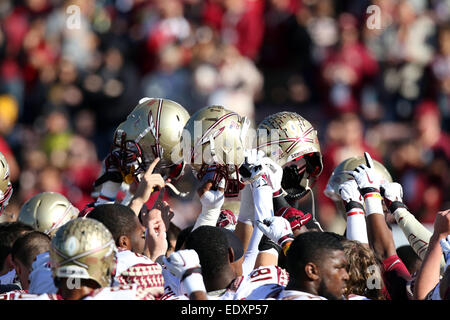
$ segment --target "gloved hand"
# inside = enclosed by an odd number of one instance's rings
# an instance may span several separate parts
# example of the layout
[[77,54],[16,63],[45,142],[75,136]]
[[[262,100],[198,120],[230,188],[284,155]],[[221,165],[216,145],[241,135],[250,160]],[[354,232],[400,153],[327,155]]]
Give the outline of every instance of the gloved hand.
[[346,237],[350,240],[356,240],[362,243],[368,244],[368,240],[366,223],[365,212],[363,204],[363,198],[360,193],[356,181],[352,179],[344,182],[339,187],[339,194],[343,202],[346,209],[347,222],[347,226]]
[[275,213],[275,216],[279,216],[285,218],[290,224],[291,229],[293,232],[297,230],[298,230],[310,220],[312,219],[312,215],[309,213],[305,214],[300,210],[290,207],[284,207],[280,209]]
[[403,197],[403,193],[402,186],[398,183],[394,182],[392,183],[388,182],[381,184],[380,189],[381,194],[383,197],[386,205],[391,213],[393,213],[399,208],[406,208],[406,206],[403,202],[402,197]]
[[163,257],[162,259],[164,264],[170,272],[178,278],[189,295],[193,292],[198,291],[202,291],[206,292],[201,271],[201,267],[198,255],[195,250],[189,249],[184,250],[180,250],[172,253],[169,258]]
[[281,183],[283,175],[283,168],[270,158],[265,156],[260,160],[260,161],[263,167],[263,174],[266,176],[268,184],[271,186],[273,194],[276,195],[282,195],[281,188],[282,190]]
[[240,166],[239,171],[240,176],[243,183],[248,184],[254,181],[263,174],[263,166],[261,162],[262,159],[265,155],[263,151],[255,149],[246,149],[244,152],[244,163]]
[[114,202],[118,191],[119,191],[123,178],[117,166],[111,153],[102,161],[102,169],[99,177],[94,183],[94,191],[93,197],[98,199],[95,201],[99,204],[110,203]]
[[347,180],[339,186],[339,193],[344,204],[346,209],[347,213],[355,209],[360,209],[364,214],[363,198],[358,188],[358,185],[355,180]]
[[110,181],[118,183],[122,183],[123,179],[123,178],[117,165],[118,164],[114,156],[114,150],[108,154],[102,162],[102,166],[100,175],[98,179],[94,182],[94,186],[98,186],[102,184],[107,181]]
[[359,190],[364,199],[365,206],[366,210],[366,215],[374,214],[375,213],[379,214],[383,214],[382,199],[379,189],[380,189],[381,179],[379,175],[375,170],[375,167],[372,159],[369,153],[365,152],[364,155],[366,160],[366,164],[362,164],[357,167],[354,171],[348,171],[349,174],[353,176],[355,180],[358,185]]
[[204,186],[203,191],[206,190],[200,197],[200,201],[202,205],[202,210],[195,224],[194,229],[202,225],[208,225],[215,226],[220,215],[221,209],[225,199],[223,189],[225,185],[225,181],[223,178],[218,185],[218,190],[211,190],[212,182],[207,182]]
[[375,167],[372,159],[369,153],[365,152],[364,156],[366,160],[366,164],[362,164],[360,165],[352,171],[347,172],[352,175],[357,183],[361,193],[363,196],[370,192],[379,192],[381,182],[381,178],[377,172],[375,171]]
[[237,223],[237,219],[234,213],[230,210],[226,209],[221,209],[220,214],[216,224],[217,227],[225,228],[230,230],[234,230]]
[[280,216],[272,216],[274,217],[267,218],[262,221],[256,220],[256,224],[259,229],[271,240],[276,243],[282,248],[288,243],[293,242],[294,238],[290,225],[289,221],[284,218]]

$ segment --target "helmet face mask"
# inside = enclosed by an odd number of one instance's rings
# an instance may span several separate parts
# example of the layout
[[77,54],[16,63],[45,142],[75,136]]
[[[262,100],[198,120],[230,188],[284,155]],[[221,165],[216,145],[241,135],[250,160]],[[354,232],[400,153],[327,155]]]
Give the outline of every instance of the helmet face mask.
[[258,126],[258,149],[264,151],[266,155],[283,167],[282,188],[287,192],[286,199],[289,201],[298,200],[305,196],[320,175],[323,168],[321,151],[316,131],[308,121],[299,115],[293,112],[279,112],[268,117],[261,122]]
[[54,279],[58,281],[62,278],[75,279],[90,279],[95,281],[101,287],[106,287],[111,285],[115,274],[117,249],[113,238],[109,230],[101,222],[88,218],[78,218],[71,221],[60,228],[52,240],[51,245],[50,254],[51,266]]
[[[114,134],[113,143],[109,156],[109,160],[120,172],[125,182],[129,184],[136,180],[139,180],[140,175],[145,173],[151,163],[159,156],[160,161],[154,171],[159,173],[165,178],[172,176],[172,180],[182,175],[179,165],[183,158],[179,156],[180,140],[184,126],[189,118],[189,114],[183,106],[169,99],[165,99],[143,98],[135,108],[128,116],[126,120],[119,125]],[[172,172],[173,168],[177,173]]]

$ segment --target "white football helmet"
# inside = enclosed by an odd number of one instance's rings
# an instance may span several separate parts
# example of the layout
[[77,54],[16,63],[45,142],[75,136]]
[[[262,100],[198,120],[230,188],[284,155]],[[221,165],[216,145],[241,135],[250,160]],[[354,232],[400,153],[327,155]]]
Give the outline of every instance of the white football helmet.
[[[366,164],[365,156],[358,156],[349,158],[341,162],[333,171],[329,179],[326,187],[324,191],[324,194],[331,199],[335,201],[340,201],[342,200],[339,193],[339,188],[342,183],[353,178],[347,171],[353,171],[357,167],[362,164]],[[393,181],[391,176],[387,169],[379,162],[373,159],[375,170],[382,179],[382,183],[391,182]]]
[[36,230],[47,234],[51,237],[53,237],[59,228],[69,221],[78,217],[79,211],[76,207],[74,207],[66,197],[61,194],[54,192],[44,192],[35,195],[31,198],[21,207],[18,218],[19,221],[32,227]]
[[0,216],[7,205],[12,195],[13,191],[12,185],[10,181],[9,168],[8,164],[4,156],[0,151]]
[[[185,108],[179,104],[169,99],[153,98],[143,98],[135,108],[128,116],[127,119],[118,126],[114,134],[113,143],[110,154],[106,161],[109,162],[120,171],[124,182],[129,184],[145,172],[149,165],[153,162],[155,158],[159,157],[160,161],[154,171],[159,173],[165,178],[169,177],[173,180],[179,177],[183,172],[184,166],[180,148],[180,140],[182,133],[184,127],[189,118],[189,114]],[[107,168],[110,163],[106,163]]]
[[68,222],[58,230],[51,243],[50,254],[50,260],[53,276],[57,282],[62,278],[91,279],[95,281],[102,287],[106,287],[112,285],[115,274],[117,259],[117,249],[111,233],[102,223],[96,220],[88,218],[78,218]]
[[246,148],[246,133],[251,122],[245,117],[241,117],[240,115],[221,106],[209,106],[199,110],[193,114],[187,123],[181,140],[184,160],[189,163],[198,179],[201,180],[206,177],[214,181],[216,187],[221,180],[225,179],[225,197],[236,197],[242,187],[239,177],[238,169],[244,161],[244,151]]
[[258,150],[264,151],[267,156],[283,167],[283,174],[282,187],[287,193],[286,198],[294,200],[300,199],[310,190],[321,173],[323,168],[321,150],[316,131],[311,124],[311,123],[295,112],[279,112],[265,118],[257,127],[258,133]]

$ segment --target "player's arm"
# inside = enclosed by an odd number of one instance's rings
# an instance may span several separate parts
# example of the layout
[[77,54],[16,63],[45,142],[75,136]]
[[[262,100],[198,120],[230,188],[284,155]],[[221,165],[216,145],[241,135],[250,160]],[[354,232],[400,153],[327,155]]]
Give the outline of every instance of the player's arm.
[[358,189],[358,186],[355,180],[348,180],[340,185],[339,190],[340,195],[346,210],[347,224],[346,237],[350,240],[355,240],[360,242],[363,244],[368,246],[369,241],[368,240],[367,229],[364,206],[363,205],[363,199]]
[[191,300],[208,300],[201,271],[201,267],[198,255],[195,250],[189,249],[184,250],[180,250],[172,253],[169,258],[163,257],[159,259],[168,269],[172,274],[179,278],[188,295]]
[[133,211],[138,216],[144,204],[148,201],[150,197],[152,192],[156,189],[160,189],[164,188],[165,184],[164,180],[160,174],[153,173],[154,169],[158,163],[160,159],[156,158],[149,167],[143,176],[138,185],[129,206]]
[[364,200],[366,218],[368,229],[368,238],[370,246],[379,257],[383,260],[391,256],[396,255],[396,249],[391,230],[389,228],[386,223],[382,203],[382,198],[380,194],[380,177],[374,169],[373,160],[367,152],[364,155],[366,159],[366,163],[359,166],[353,171],[349,172],[354,178],[358,186],[360,192]]
[[[424,260],[432,233],[419,222],[408,210],[402,199],[403,195],[403,190],[401,184],[395,183],[386,183],[381,186],[381,192],[387,207],[391,214],[393,214],[398,226],[399,226],[413,249],[423,262]],[[445,261],[443,257],[441,259],[441,273],[443,273],[445,265]]]
[[264,235],[261,240],[259,247],[260,252],[259,253],[255,265],[255,269],[261,266],[274,265],[278,265],[278,255],[282,253],[286,254],[294,238],[290,224],[288,220],[280,216],[273,216],[262,221],[258,220],[255,222],[258,228]]
[[359,166],[351,173],[358,185],[360,192],[364,199],[369,245],[378,257],[382,260],[386,287],[392,300],[403,300],[408,299],[407,283],[412,279],[405,265],[397,255],[396,249],[392,233],[387,224],[385,219],[380,192],[380,178],[374,169],[373,161],[368,153],[365,153],[366,163]]
[[201,226],[207,225],[212,226],[216,226],[221,210],[221,208],[224,202],[225,198],[224,194],[225,180],[223,179],[219,182],[217,190],[212,190],[213,183],[212,181],[208,181],[201,186],[197,191],[199,196],[202,207],[201,213],[197,218],[193,228],[193,230]]
[[442,256],[442,249],[440,241],[446,238],[446,236],[450,234],[450,209],[448,210],[438,212],[434,224],[434,231],[430,239],[429,245],[423,261],[417,275],[414,288],[414,298],[420,300],[424,299],[427,295],[440,281],[440,264]]

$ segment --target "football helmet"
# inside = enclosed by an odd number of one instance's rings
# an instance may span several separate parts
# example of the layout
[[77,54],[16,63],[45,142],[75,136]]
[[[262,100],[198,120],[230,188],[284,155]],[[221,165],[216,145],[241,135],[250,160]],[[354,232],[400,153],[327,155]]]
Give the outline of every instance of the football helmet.
[[[330,177],[324,192],[326,196],[335,201],[342,201],[339,193],[339,186],[344,182],[354,178],[346,171],[352,171],[358,166],[362,164],[366,164],[365,156],[358,156],[349,158],[343,161],[335,168]],[[388,182],[392,182],[392,177],[388,171],[379,161],[373,160],[376,172],[378,173],[382,180],[382,183]]]
[[184,166],[179,142],[185,125],[189,118],[189,113],[183,106],[169,99],[153,98],[143,98],[135,108],[128,116],[127,119],[118,126],[114,134],[112,147],[109,155],[105,161],[105,167],[110,167],[111,165],[119,170],[125,183],[131,184],[139,175],[144,173],[155,158],[159,157],[160,161],[154,171],[161,174],[165,179],[170,177],[174,180],[181,176],[184,170]]
[[117,259],[117,249],[111,233],[101,222],[90,218],[78,218],[68,222],[58,230],[51,243],[50,254],[50,262],[54,279],[58,282],[60,278],[67,278],[90,279],[95,281],[102,287],[111,286],[115,274]]
[[289,200],[297,200],[303,197],[312,187],[322,171],[323,167],[321,150],[316,131],[311,124],[311,123],[295,112],[279,112],[265,118],[257,127],[258,133],[258,144],[257,149],[265,152],[266,156],[270,158],[283,167],[282,189],[287,192],[286,198]]
[[0,215],[1,215],[5,207],[7,206],[12,194],[13,190],[12,185],[10,181],[9,168],[9,166],[4,156],[0,151]]
[[246,148],[246,135],[251,122],[246,117],[242,117],[238,114],[223,107],[214,105],[203,108],[194,113],[186,124],[181,140],[183,156],[186,163],[189,163],[194,173],[199,180],[206,179],[211,179],[214,183],[215,189],[221,180],[225,180],[225,189],[224,193],[226,197],[236,197],[243,186],[240,181],[238,169],[244,161],[244,151]]
[[27,201],[25,203],[20,209],[18,217],[18,221],[22,222],[32,227],[36,230],[47,234],[51,237],[55,236],[56,230],[69,221],[78,217],[79,211],[76,207],[74,207],[66,197],[61,194],[54,192],[42,192],[34,196]]

